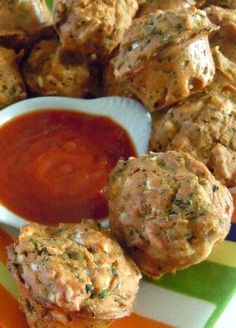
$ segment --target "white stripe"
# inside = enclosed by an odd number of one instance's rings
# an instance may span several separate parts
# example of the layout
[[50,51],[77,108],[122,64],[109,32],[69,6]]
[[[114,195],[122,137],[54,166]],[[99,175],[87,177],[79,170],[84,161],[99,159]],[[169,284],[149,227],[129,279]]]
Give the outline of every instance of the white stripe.
[[139,315],[171,325],[180,328],[200,328],[204,327],[206,323],[211,316],[215,309],[216,305],[203,300],[202,300],[167,290],[146,282],[142,282],[135,305],[135,312]]
[[236,294],[232,299],[228,305],[226,309],[221,316],[215,326],[215,328],[235,328],[236,316],[235,310],[236,308]]

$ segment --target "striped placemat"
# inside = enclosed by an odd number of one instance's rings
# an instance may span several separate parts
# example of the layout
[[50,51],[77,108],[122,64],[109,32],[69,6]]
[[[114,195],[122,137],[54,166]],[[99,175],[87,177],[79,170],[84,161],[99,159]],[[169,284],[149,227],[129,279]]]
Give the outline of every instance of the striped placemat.
[[[167,274],[157,281],[147,279],[143,279],[140,290],[135,305],[135,313],[131,317],[116,321],[109,327],[114,328],[163,328],[168,327],[191,328],[235,328],[236,312],[236,211],[233,217],[231,230],[226,241],[216,246],[211,254],[206,261],[174,274]],[[12,242],[11,238],[2,230],[0,230],[0,328],[26,328],[27,326],[23,313],[19,309],[17,301],[17,291],[15,283],[7,269],[5,247]],[[234,194],[235,205],[236,207],[236,190],[233,190]]]

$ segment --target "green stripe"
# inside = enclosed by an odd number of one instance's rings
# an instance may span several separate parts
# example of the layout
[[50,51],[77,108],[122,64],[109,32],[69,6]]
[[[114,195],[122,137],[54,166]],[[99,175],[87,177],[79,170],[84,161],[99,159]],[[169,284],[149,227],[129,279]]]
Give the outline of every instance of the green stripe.
[[211,254],[208,258],[207,260],[211,262],[213,262],[224,265],[229,266],[236,268],[236,244],[235,242],[225,241],[215,246]]
[[220,304],[222,301],[222,295],[230,294],[233,295],[236,290],[236,268],[229,267],[207,261],[200,264],[196,265],[184,270],[180,271],[175,274],[167,274],[158,281],[154,282],[156,285],[176,291],[182,293],[208,301],[215,304]]
[[148,280],[156,285],[179,293],[184,294],[216,304],[216,309],[206,326],[208,328],[212,327],[224,310],[230,300],[236,292],[236,268],[230,267],[206,261],[184,270],[180,271],[175,274],[167,274],[157,281]]
[[0,262],[0,283],[13,297],[17,298],[17,287],[15,282],[8,270],[6,266]]

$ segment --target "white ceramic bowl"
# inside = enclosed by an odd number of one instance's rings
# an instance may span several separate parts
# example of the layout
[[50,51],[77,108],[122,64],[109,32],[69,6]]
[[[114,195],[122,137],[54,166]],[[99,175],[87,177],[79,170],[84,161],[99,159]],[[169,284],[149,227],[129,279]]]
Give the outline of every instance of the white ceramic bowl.
[[[129,134],[137,153],[139,154],[143,154],[147,152],[150,135],[151,125],[151,116],[139,102],[130,99],[118,97],[107,97],[90,100],[60,97],[41,97],[26,100],[16,103],[0,111],[0,126],[10,120],[23,114],[47,109],[70,110],[102,116],[108,117],[122,126]],[[0,204],[0,223],[16,228],[19,228],[29,222],[23,218],[18,216]]]

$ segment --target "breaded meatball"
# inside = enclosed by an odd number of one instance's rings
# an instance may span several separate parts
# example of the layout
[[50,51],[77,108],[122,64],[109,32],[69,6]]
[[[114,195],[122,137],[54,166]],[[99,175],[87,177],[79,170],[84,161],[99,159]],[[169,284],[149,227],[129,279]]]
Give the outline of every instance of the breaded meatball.
[[17,60],[17,56],[14,50],[4,48],[0,46],[0,109],[25,98],[26,98],[25,87],[18,66]]
[[212,47],[219,46],[222,53],[228,58],[236,63],[236,9],[234,10],[230,9],[226,9],[214,6],[209,6],[211,7],[206,8],[207,15],[212,22],[220,27],[220,29],[216,31],[210,39],[210,43]]
[[84,221],[79,224],[61,224],[57,227],[48,227],[35,224],[30,224],[22,229],[18,240],[8,251],[10,268],[14,275],[18,275],[30,292],[34,301],[50,311],[57,308],[60,313],[71,315],[100,319],[112,319],[122,317],[130,314],[135,297],[138,290],[138,286],[141,275],[135,264],[128,258],[124,254],[118,243],[111,239],[107,233],[100,231],[95,222],[91,221]]
[[35,95],[46,96],[50,96],[54,95],[72,97],[84,97],[88,92],[90,81],[90,73],[87,64],[69,64],[62,61],[59,44],[57,40],[52,39],[50,40],[44,40],[35,45],[23,68],[24,76],[25,81],[31,93]]
[[22,1],[10,0],[1,1],[0,12],[0,43],[7,47],[18,48],[25,46],[30,43],[34,40],[39,38],[43,36],[51,35],[53,33],[52,18],[51,14],[46,4],[45,0],[26,0]]
[[61,39],[62,49],[66,51],[71,50],[76,50],[83,54],[88,55],[95,54],[101,57],[104,57],[110,54],[117,46],[121,41],[127,28],[130,26],[132,19],[136,13],[138,8],[138,4],[136,0],[111,0],[107,1],[103,0],[56,0],[54,3],[54,21]]
[[153,153],[135,158],[131,158],[127,161],[119,161],[117,165],[113,170],[110,177],[108,190],[109,200],[109,212],[112,231],[136,262],[142,272],[153,278],[157,278],[168,272],[174,272],[205,260],[215,243],[224,239],[229,231],[231,218],[233,210],[233,204],[230,192],[216,180],[205,166],[188,155],[175,152]]
[[[151,112],[167,107],[206,87],[212,80],[215,72],[215,68],[210,49],[208,39],[208,34],[216,28],[208,19],[205,12],[196,9],[195,7],[176,11],[158,11],[151,15],[147,15],[134,20],[131,26],[128,30],[121,44],[118,55],[114,57],[110,64],[109,70],[114,73],[108,76],[106,80],[106,91],[108,95],[114,95],[114,90],[118,96],[126,95],[127,93],[142,101],[146,108]],[[112,81],[108,80],[109,76],[114,77]]]
[[159,9],[162,10],[176,10],[184,8],[187,8],[195,5],[195,1],[193,0],[168,0],[170,1],[162,0],[146,0],[141,4],[137,15],[139,17],[148,14],[152,13]]
[[216,49],[214,54],[217,70],[214,81],[203,93],[194,96],[190,98],[180,106],[171,109],[163,116],[161,120],[154,122],[150,147],[152,151],[160,151],[175,150],[189,153],[195,158],[207,165],[217,179],[227,186],[236,186],[236,64],[228,60]]

